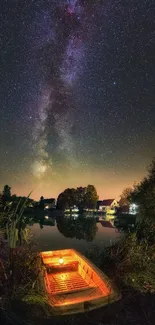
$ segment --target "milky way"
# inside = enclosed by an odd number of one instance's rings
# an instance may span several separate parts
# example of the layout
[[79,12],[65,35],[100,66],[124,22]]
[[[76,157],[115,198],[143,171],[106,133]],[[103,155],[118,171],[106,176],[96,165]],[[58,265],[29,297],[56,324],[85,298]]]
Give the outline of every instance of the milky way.
[[94,183],[101,198],[107,198],[118,197],[123,188],[129,186],[138,181],[145,175],[146,167],[151,161],[154,155],[155,133],[155,111],[154,107],[155,99],[154,83],[155,77],[155,25],[154,21],[155,13],[154,1],[148,0],[110,0],[106,1],[98,0],[22,0],[18,1],[2,0],[0,14],[0,159],[0,191],[7,182],[12,188],[12,192],[26,196],[33,188],[33,197],[38,198],[42,195],[47,197],[56,196],[67,187],[85,186]]
[[[82,66],[84,58],[85,44],[86,34],[85,27],[86,7],[78,0],[67,1],[57,1],[55,4],[56,17],[51,17],[51,25],[47,26],[48,34],[53,36],[47,39],[46,33],[44,34],[42,39],[44,46],[38,50],[45,54],[43,63],[46,67],[46,72],[45,81],[42,92],[42,96],[38,108],[38,118],[35,125],[33,134],[34,142],[33,148],[35,158],[32,167],[34,173],[38,178],[42,177],[47,170],[52,168],[52,154],[49,155],[47,148],[48,142],[48,131],[52,137],[52,130],[55,129],[59,141],[58,150],[62,151],[70,164],[77,165],[77,160],[75,154],[74,144],[72,140],[71,131],[74,125],[74,106],[73,95],[72,93],[78,77],[82,71]],[[50,60],[46,63],[46,58],[50,56]],[[42,14],[47,17],[47,12]],[[48,31],[51,27],[51,32]],[[49,18],[49,11],[48,13],[48,20]],[[49,125],[51,120],[53,122]]]

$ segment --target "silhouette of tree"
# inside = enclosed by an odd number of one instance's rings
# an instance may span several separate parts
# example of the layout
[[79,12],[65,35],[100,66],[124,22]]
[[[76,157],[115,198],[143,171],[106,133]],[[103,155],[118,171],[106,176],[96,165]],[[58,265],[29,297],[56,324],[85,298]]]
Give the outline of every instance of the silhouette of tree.
[[39,208],[42,210],[44,210],[44,197],[42,195],[40,198],[39,204]]
[[76,203],[76,190],[73,188],[69,189],[69,188],[67,189],[63,192],[59,194],[57,201],[57,208],[63,211],[68,208],[71,209]]
[[96,220],[92,218],[85,218],[81,219],[74,220],[70,219],[64,219],[61,221],[57,222],[57,227],[60,233],[62,233],[65,237],[70,238],[75,238],[80,240],[83,239],[87,241],[92,241],[95,237],[97,231]]
[[119,203],[120,207],[126,206],[129,205],[130,201],[130,196],[133,190],[131,187],[127,187],[129,188],[125,188],[122,192],[122,194],[121,194]]
[[11,197],[11,187],[9,185],[5,185],[2,193],[2,198],[3,202],[5,202],[10,201]]
[[134,186],[134,190],[132,192],[130,196],[131,201],[136,204],[139,205],[139,215],[142,217],[152,218],[155,219],[155,158],[148,169],[148,175],[138,184]]
[[94,186],[93,185],[89,185],[86,187],[77,187],[76,189],[72,188],[71,189],[69,188],[67,189],[63,192],[59,194],[57,201],[57,208],[64,211],[67,208],[71,210],[71,208],[75,205],[78,207],[80,212],[81,212],[85,209],[92,209],[96,208],[96,206],[98,198],[97,192]]
[[90,209],[95,209],[97,204],[98,198],[99,198],[95,187],[93,186],[95,185],[88,185],[86,189],[85,202],[87,208]]

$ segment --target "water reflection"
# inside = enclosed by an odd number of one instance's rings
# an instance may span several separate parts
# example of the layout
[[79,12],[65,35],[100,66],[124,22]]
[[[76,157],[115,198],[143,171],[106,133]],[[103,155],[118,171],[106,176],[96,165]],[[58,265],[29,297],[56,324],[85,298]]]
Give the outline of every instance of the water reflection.
[[39,220],[36,220],[40,223],[40,227],[42,230],[44,226],[49,226],[54,227],[54,225],[57,229],[64,237],[69,238],[83,239],[90,242],[95,238],[98,229],[97,224],[98,222],[104,228],[111,228],[115,229],[116,232],[121,231],[125,232],[131,230],[132,227],[133,229],[135,218],[134,219],[130,217],[129,218],[125,217],[124,216],[120,218],[112,216],[102,216],[98,218],[80,215],[73,214],[72,216],[65,217],[63,216],[55,217],[48,215],[44,216],[40,216]]
[[122,216],[118,217],[116,215],[116,218],[114,220],[114,227],[119,231],[125,233],[129,233],[127,232],[131,231],[129,232],[134,231],[136,222],[136,216],[130,215],[126,216]]
[[114,223],[114,221],[112,220],[104,220],[100,221],[100,222],[103,227],[110,228],[115,228]]
[[34,223],[31,227],[34,240],[36,244],[36,249],[40,251],[67,248],[71,248],[76,249],[80,252],[83,253],[88,249],[95,246],[101,247],[110,245],[118,240],[121,235],[116,229],[115,227],[111,227],[111,223],[104,223],[105,218],[99,221],[99,217],[94,217],[76,216],[69,217],[57,216],[41,215],[34,218]]
[[95,238],[97,230],[96,220],[93,218],[84,218],[80,217],[78,218],[72,217],[74,218],[64,218],[60,220],[57,220],[57,228],[61,234],[63,234],[65,237],[70,238],[83,239],[89,242],[93,241],[94,237]]
[[55,226],[60,233],[64,236],[68,238],[84,239],[89,241],[93,240],[96,234],[97,230],[97,226],[98,222],[103,228],[112,228],[118,231],[124,231],[124,232],[128,231],[132,228],[134,228],[136,217],[129,215],[130,216],[123,215],[118,217],[109,215],[105,216],[92,216],[86,215],[88,216],[73,214],[70,216],[58,216],[42,215],[42,213],[39,217],[29,218],[29,225],[32,225],[34,223],[39,223],[41,230],[45,226],[49,226],[53,227]]
[[56,219],[47,215],[48,216],[42,216],[39,220],[40,227],[42,230],[44,226],[55,226],[56,224]]
[[104,246],[108,246],[117,241],[124,232],[131,231],[130,225],[133,224],[132,218],[125,216],[120,217],[108,216],[83,216],[81,215],[77,216],[73,215],[68,217],[58,216],[40,214],[33,217],[33,223],[30,217],[31,222],[30,223],[35,244],[38,251],[58,249],[68,248],[72,248],[77,249],[80,253],[85,253],[86,249],[88,249],[97,246],[102,248]]

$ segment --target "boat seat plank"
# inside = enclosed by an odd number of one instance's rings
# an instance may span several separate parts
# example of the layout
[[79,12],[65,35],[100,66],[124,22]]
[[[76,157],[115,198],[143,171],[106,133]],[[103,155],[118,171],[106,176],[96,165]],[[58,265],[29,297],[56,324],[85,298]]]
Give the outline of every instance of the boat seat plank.
[[[45,252],[41,252],[42,263],[43,263],[42,281],[44,281],[44,286],[48,299],[50,305],[54,314],[62,314],[60,315],[71,313],[84,312],[85,308],[91,310],[95,309],[117,300],[120,299],[120,295],[106,276],[89,260],[78,252],[72,249],[65,250],[53,251]],[[63,259],[62,263],[59,259]]]
[[59,273],[53,274],[48,275],[46,278],[48,290],[48,293],[56,294],[62,292],[60,293],[78,291],[89,287],[88,283],[86,282],[78,272],[64,272],[63,274]]

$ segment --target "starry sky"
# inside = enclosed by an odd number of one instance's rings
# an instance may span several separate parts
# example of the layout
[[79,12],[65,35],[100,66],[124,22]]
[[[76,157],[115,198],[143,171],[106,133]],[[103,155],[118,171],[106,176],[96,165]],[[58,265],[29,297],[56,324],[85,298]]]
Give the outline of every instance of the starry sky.
[[55,197],[67,187],[85,186],[89,184],[94,184],[101,199],[106,198],[118,197],[123,189],[140,180],[146,174],[146,167],[154,157],[155,139],[155,13],[154,0],[110,0],[106,1],[98,0],[2,0],[0,14],[0,171],[0,189],[7,183],[12,187],[12,192],[21,195],[26,195],[33,189],[32,197],[37,199],[42,195],[46,197]]

